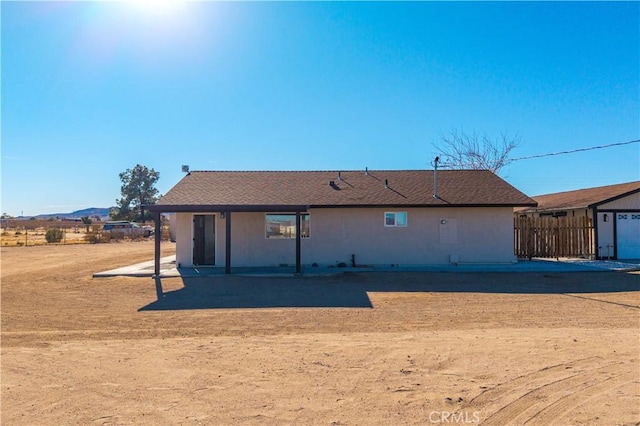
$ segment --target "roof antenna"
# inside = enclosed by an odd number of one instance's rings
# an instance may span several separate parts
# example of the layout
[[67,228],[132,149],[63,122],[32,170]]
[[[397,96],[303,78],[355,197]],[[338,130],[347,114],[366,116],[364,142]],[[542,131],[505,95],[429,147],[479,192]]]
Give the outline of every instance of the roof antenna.
[[438,193],[438,184],[437,175],[439,158],[437,155],[434,160],[434,190],[433,197],[437,199],[441,199]]

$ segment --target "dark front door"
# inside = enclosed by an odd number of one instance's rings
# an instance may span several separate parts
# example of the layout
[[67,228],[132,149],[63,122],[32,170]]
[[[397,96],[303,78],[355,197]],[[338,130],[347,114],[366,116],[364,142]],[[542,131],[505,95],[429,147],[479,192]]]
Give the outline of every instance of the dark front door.
[[194,266],[201,265],[215,265],[215,215],[194,215],[194,227],[193,250],[193,262]]

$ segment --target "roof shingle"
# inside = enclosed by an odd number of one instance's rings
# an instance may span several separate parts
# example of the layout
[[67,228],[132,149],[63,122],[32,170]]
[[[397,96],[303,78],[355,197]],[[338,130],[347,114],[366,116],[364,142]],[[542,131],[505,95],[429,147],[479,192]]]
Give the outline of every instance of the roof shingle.
[[193,171],[176,184],[159,202],[157,208],[167,211],[174,206],[268,206],[272,205],[320,207],[339,206],[512,206],[535,206],[533,200],[491,172],[483,170],[438,170],[438,198],[434,198],[434,172],[422,170],[388,171],[366,171]]

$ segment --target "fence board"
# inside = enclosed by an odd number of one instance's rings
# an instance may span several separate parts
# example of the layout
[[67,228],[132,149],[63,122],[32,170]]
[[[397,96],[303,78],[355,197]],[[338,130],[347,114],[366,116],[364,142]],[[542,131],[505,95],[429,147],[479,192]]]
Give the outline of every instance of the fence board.
[[514,240],[515,254],[519,257],[531,258],[536,257],[550,258],[567,257],[590,257],[594,256],[593,245],[593,224],[590,218],[583,216],[579,217],[514,217]]

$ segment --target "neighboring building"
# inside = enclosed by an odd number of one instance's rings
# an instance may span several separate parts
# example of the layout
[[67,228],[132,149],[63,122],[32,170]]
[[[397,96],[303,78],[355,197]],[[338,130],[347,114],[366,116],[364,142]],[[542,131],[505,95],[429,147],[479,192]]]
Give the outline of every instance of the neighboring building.
[[[206,266],[225,266],[227,273],[232,266],[264,266],[295,265],[298,272],[303,265],[415,265],[472,262],[480,263],[515,262],[513,239],[513,207],[534,207],[534,201],[489,171],[465,170],[427,171],[363,171],[201,171],[189,173],[155,205],[147,207],[157,215],[170,212],[176,214],[176,262],[181,267]],[[156,273],[158,269],[159,239],[156,243]]]
[[592,253],[597,253],[597,258],[632,259],[640,259],[640,181],[550,194],[531,197],[538,203],[537,207],[531,207],[523,209],[516,209],[516,214],[520,216],[536,217],[540,216],[569,217],[576,217],[583,216],[589,218],[593,224],[593,242]]

